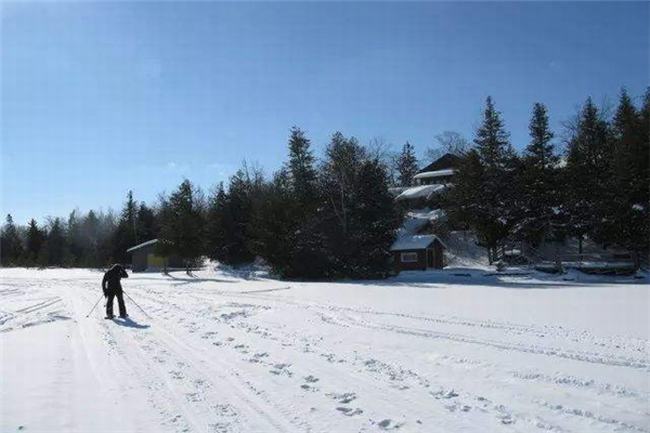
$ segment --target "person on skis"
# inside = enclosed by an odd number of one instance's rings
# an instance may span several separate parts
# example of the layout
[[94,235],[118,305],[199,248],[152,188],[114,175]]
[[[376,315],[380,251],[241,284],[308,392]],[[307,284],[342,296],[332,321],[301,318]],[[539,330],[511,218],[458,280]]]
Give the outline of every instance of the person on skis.
[[118,264],[114,264],[104,275],[102,283],[102,287],[104,295],[107,299],[106,304],[106,318],[111,319],[114,317],[113,312],[113,301],[116,296],[118,300],[120,317],[124,318],[128,317],[123,297],[123,292],[120,280],[123,278],[128,278],[128,274],[122,266]]

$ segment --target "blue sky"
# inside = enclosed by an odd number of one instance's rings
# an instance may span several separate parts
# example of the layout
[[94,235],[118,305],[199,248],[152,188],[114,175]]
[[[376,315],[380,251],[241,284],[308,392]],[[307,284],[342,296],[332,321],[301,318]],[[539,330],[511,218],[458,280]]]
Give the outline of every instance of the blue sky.
[[137,199],[153,203],[159,192],[170,191],[185,177],[206,188],[228,178],[245,159],[262,165],[268,174],[279,167],[285,157],[288,131],[293,124],[304,128],[319,152],[335,130],[357,137],[363,144],[378,136],[397,149],[408,139],[420,153],[433,144],[436,133],[455,129],[471,139],[487,95],[492,95],[518,149],[526,145],[531,105],[538,100],[548,105],[553,126],[557,131],[589,94],[599,103],[615,101],[621,86],[640,96],[648,84],[649,3],[210,3],[206,2],[148,3],[101,2],[60,4],[32,2],[1,4],[2,158],[2,213],[11,212],[18,223],[25,223],[30,217],[65,216],[73,209],[120,208],[127,190],[133,189]]

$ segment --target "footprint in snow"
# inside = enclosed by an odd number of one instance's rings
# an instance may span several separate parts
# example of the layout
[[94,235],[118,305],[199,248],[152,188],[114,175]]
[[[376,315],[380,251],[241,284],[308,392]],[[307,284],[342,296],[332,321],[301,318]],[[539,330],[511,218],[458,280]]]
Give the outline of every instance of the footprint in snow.
[[214,331],[210,331],[206,332],[200,337],[204,339],[208,339],[218,334],[218,332]]
[[377,424],[381,429],[386,430],[391,430],[398,429],[404,424],[402,423],[398,423],[390,419],[385,419],[377,423]]
[[180,380],[184,378],[184,376],[182,372],[174,370],[169,371],[169,373],[172,377],[173,379]]
[[331,393],[326,395],[336,400],[340,403],[345,404],[347,404],[351,402],[357,398],[356,394],[351,392],[347,393],[343,393],[341,394]]
[[279,364],[272,365],[274,369],[270,370],[270,373],[277,375],[281,375],[283,374],[289,376],[290,378],[293,374],[292,372],[287,369],[291,366],[291,364],[279,363]]
[[363,409],[362,411],[359,407],[354,409],[347,407],[338,407],[335,409],[343,413],[344,415],[349,416],[354,416],[363,413]]
[[310,375],[304,378],[306,382],[310,383],[314,383],[319,381],[319,378],[316,377],[312,375]]
[[194,392],[196,393],[188,393],[185,395],[187,400],[190,402],[199,402],[204,400],[201,394]]
[[457,393],[452,389],[446,391],[442,389],[438,391],[429,393],[437,399],[449,399],[454,398],[459,396],[459,394]]

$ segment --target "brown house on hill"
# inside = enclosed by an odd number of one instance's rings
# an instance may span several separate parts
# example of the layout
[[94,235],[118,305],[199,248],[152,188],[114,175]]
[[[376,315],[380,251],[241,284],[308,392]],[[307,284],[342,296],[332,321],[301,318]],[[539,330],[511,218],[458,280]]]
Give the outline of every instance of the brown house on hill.
[[453,177],[461,161],[460,157],[451,153],[447,153],[430,164],[418,171],[418,172],[414,177],[415,182],[420,185],[445,184],[452,182]]
[[157,253],[156,244],[160,241],[157,239],[153,239],[127,249],[127,252],[132,254],[132,272],[158,271],[170,268],[184,268],[185,266],[182,259],[176,255],[164,256]]
[[394,267],[396,271],[409,270],[443,269],[444,265],[444,251],[446,248],[445,244],[436,235],[428,234],[423,235],[416,235],[404,236],[396,240],[391,247],[391,251],[393,255]]

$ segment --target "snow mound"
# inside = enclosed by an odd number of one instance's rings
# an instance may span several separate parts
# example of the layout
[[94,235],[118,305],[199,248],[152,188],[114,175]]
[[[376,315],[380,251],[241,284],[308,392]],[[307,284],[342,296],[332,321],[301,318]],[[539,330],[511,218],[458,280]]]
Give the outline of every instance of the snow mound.
[[469,231],[453,231],[442,237],[447,248],[445,254],[446,265],[450,267],[469,267],[483,269],[490,269],[488,257],[486,249],[478,245],[478,240],[475,234]]

